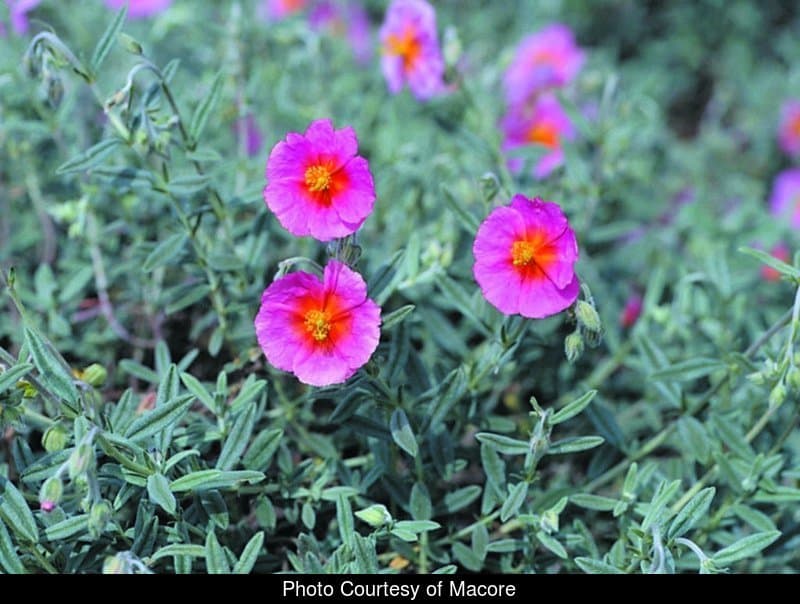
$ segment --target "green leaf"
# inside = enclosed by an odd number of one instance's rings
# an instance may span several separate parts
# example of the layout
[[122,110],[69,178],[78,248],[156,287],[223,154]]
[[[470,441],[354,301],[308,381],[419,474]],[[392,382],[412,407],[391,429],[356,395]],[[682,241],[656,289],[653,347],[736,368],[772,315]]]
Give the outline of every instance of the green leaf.
[[584,557],[579,557],[574,560],[577,566],[587,574],[624,574],[624,572],[618,568],[600,560]]
[[762,512],[753,508],[741,504],[737,504],[731,508],[734,514],[746,522],[758,531],[772,531],[776,530],[776,526],[771,518]]
[[167,315],[172,314],[191,306],[200,301],[208,297],[211,291],[210,286],[206,283],[199,283],[187,289],[182,289],[182,295],[167,305],[165,311]]
[[106,29],[97,44],[93,52],[90,62],[91,71],[96,74],[99,68],[105,59],[123,26],[127,13],[127,6],[123,6]]
[[375,574],[379,572],[378,563],[375,547],[375,543],[373,537],[363,537],[356,532],[353,536],[353,551],[358,570],[361,573]]
[[382,331],[389,331],[391,328],[405,320],[408,315],[415,309],[415,305],[409,304],[401,307],[391,312],[383,318],[381,327]]
[[756,554],[767,547],[780,537],[781,532],[776,530],[756,533],[743,538],[717,552],[712,558],[715,565],[719,567],[725,567],[735,562]]
[[125,436],[133,441],[142,440],[159,432],[165,428],[177,425],[178,423],[186,413],[194,400],[193,395],[183,395],[163,405],[149,411],[138,418],[128,427]]
[[582,508],[600,511],[611,511],[619,502],[615,499],[591,494],[579,493],[570,496],[569,499],[572,503]]
[[452,213],[461,223],[467,233],[474,234],[480,225],[479,220],[465,208],[464,202],[459,200],[447,185],[441,185],[441,189],[446,205]]
[[567,552],[561,543],[553,537],[542,531],[536,531],[536,537],[543,546],[560,558],[565,559],[569,558]]
[[501,453],[512,455],[523,455],[528,453],[531,448],[530,442],[515,439],[502,435],[486,432],[479,432],[474,437],[480,442],[490,446]]
[[38,331],[30,326],[25,326],[24,333],[27,346],[42,382],[52,393],[66,401],[72,406],[76,405],[78,398],[78,392],[72,377],[64,366],[55,355],[51,346]]
[[34,517],[23,496],[17,488],[6,478],[0,475],[0,519],[19,537],[30,543],[38,543],[38,529]]
[[180,374],[180,378],[186,388],[210,411],[215,412],[216,407],[213,396],[208,391],[199,380],[189,373],[184,372]]
[[654,372],[649,376],[651,380],[658,381],[686,381],[698,379],[716,371],[728,367],[725,363],[717,359],[701,357],[691,359],[687,359]]
[[176,177],[170,180],[167,186],[168,191],[174,196],[179,197],[190,196],[205,189],[208,185],[210,180],[209,176],[205,174],[189,174]]
[[151,502],[157,504],[171,515],[174,515],[176,510],[176,500],[174,495],[170,489],[170,485],[166,477],[159,473],[148,476],[147,481],[147,491]]
[[715,487],[708,487],[700,491],[685,504],[678,513],[672,522],[667,532],[667,539],[673,539],[681,536],[693,528],[706,515],[715,494]]
[[172,557],[186,556],[198,558],[205,557],[206,551],[204,546],[193,544],[171,544],[157,550],[150,558],[150,562],[154,562],[162,558],[173,556]]
[[66,162],[56,169],[56,174],[62,175],[89,170],[101,164],[104,159],[118,146],[122,144],[121,140],[117,138],[107,138],[94,145],[79,155]]
[[448,493],[444,497],[444,504],[447,511],[453,513],[466,507],[476,500],[481,494],[482,488],[477,485],[471,485]]
[[452,551],[454,556],[459,563],[466,568],[474,572],[480,571],[483,565],[481,559],[477,557],[473,550],[462,543],[457,541],[453,544]]
[[218,469],[229,470],[239,462],[243,452],[247,446],[255,424],[256,406],[252,404],[241,413],[237,417],[226,439],[219,456],[216,466]]
[[412,488],[410,498],[410,509],[412,517],[416,520],[430,520],[432,513],[432,506],[430,496],[427,488],[423,483],[417,482]]
[[548,455],[562,454],[579,452],[597,447],[605,442],[604,438],[597,436],[584,436],[582,437],[572,437],[553,442],[546,451]]
[[471,535],[471,542],[472,550],[476,557],[482,562],[485,560],[489,542],[489,534],[485,524],[481,523],[475,526]]
[[510,487],[508,496],[503,503],[500,516],[501,522],[505,522],[510,518],[515,515],[524,502],[528,492],[529,485],[526,481],[522,481]]
[[258,531],[247,543],[241,555],[233,568],[233,573],[238,574],[249,574],[254,567],[264,542],[264,532]]
[[336,503],[336,511],[338,528],[340,537],[343,543],[350,547],[353,547],[353,538],[355,530],[354,525],[354,521],[352,509],[349,500],[346,496],[340,494],[337,498]]
[[402,409],[396,409],[392,414],[390,421],[390,429],[394,442],[411,456],[415,458],[418,452],[418,447],[415,436],[405,413]]
[[409,531],[415,533],[419,533],[427,531],[439,529],[441,526],[438,522],[427,520],[412,520],[410,521],[399,521],[393,524],[393,528],[405,531]]
[[783,275],[792,279],[800,279],[800,270],[778,259],[766,252],[748,247],[740,247],[738,251],[748,255],[773,268]]
[[26,571],[24,566],[17,553],[17,550],[13,543],[4,523],[0,521],[0,569],[9,574],[24,574]]
[[27,363],[21,363],[8,368],[0,374],[0,394],[10,387],[15,386],[17,382],[31,371],[35,367],[31,364]]
[[565,421],[581,413],[591,402],[597,393],[597,390],[590,390],[575,400],[567,404],[550,418],[550,422],[552,425],[556,425]]
[[455,574],[458,570],[458,566],[450,564],[439,568],[431,572],[431,574]]
[[703,424],[693,417],[689,416],[683,416],[677,423],[677,434],[679,438],[680,448],[697,460],[704,464],[710,459],[711,449],[711,441],[707,432]]
[[214,109],[221,95],[223,80],[223,73],[219,72],[215,77],[208,95],[203,98],[193,114],[190,124],[189,132],[193,141],[198,141],[206,125],[209,116]]
[[500,458],[495,448],[487,443],[483,443],[480,450],[482,466],[486,475],[488,482],[498,499],[504,497],[503,487],[505,483],[505,464]]
[[188,239],[187,233],[180,232],[173,235],[160,242],[150,253],[145,260],[142,266],[142,270],[146,273],[165,265],[174,263],[177,256],[179,256]]
[[391,534],[399,538],[404,541],[409,542],[414,542],[418,540],[417,534],[413,532],[401,529],[393,528],[390,531]]
[[273,456],[279,447],[283,434],[283,430],[279,429],[267,429],[259,433],[252,442],[244,456],[243,461],[243,465],[248,469],[262,471],[266,470]]
[[46,528],[45,533],[47,540],[52,541],[63,541],[74,535],[87,531],[88,527],[89,514],[81,514],[76,516],[70,517]]
[[241,482],[246,482],[249,484],[254,484],[263,480],[265,476],[262,472],[248,471],[224,471],[216,469],[210,469],[193,472],[175,480],[169,485],[172,492],[198,491],[203,490],[232,488]]
[[120,369],[132,376],[143,380],[152,384],[158,383],[161,380],[156,372],[131,359],[122,359],[119,364]]
[[239,393],[230,404],[230,408],[231,412],[237,412],[240,408],[249,403],[265,389],[267,385],[267,381],[262,379],[250,381],[250,377],[242,387]]
[[212,531],[208,533],[205,544],[205,555],[206,567],[208,574],[229,574],[231,571],[226,554],[223,548],[219,543],[214,532]]
[[671,499],[676,495],[681,486],[681,480],[675,480],[671,482],[663,481],[659,483],[655,493],[651,501],[648,505],[647,511],[642,521],[642,531],[648,531],[655,523],[665,521],[663,517],[662,512]]

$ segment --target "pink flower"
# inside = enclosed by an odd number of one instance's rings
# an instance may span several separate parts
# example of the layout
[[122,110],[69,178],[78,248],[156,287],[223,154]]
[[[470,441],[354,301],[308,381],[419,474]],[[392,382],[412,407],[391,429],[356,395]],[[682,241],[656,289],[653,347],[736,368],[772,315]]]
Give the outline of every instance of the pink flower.
[[[42,0],[4,0],[7,6],[9,11],[11,27],[17,35],[23,35],[27,33],[29,28],[27,13],[31,11],[39,5]],[[5,35],[5,25],[0,22],[0,35]]]
[[543,318],[557,313],[568,307],[577,299],[580,289],[578,279],[574,272],[574,265],[578,257],[576,237],[559,205],[536,198],[531,200],[522,195],[515,195],[510,204],[493,210],[478,229],[473,247],[475,261],[473,273],[486,299],[504,314],[518,314],[531,318]]
[[326,30],[338,36],[345,37],[349,43],[356,61],[362,64],[369,62],[372,54],[372,43],[369,17],[362,5],[352,0],[344,1],[323,0],[314,6],[309,16],[309,22],[312,28],[319,30]]
[[378,345],[380,333],[380,307],[367,296],[366,284],[361,276],[337,260],[331,260],[325,268],[322,281],[314,275],[303,272],[291,273],[273,282],[263,293],[261,305],[255,320],[257,339],[269,362],[277,368],[291,372],[303,383],[320,387],[344,382],[369,360]]
[[[539,146],[547,150],[546,154],[540,158],[534,168],[533,174],[538,179],[543,179],[564,163],[563,140],[575,140],[576,132],[569,118],[553,95],[543,95],[537,99],[532,108],[522,107],[512,109],[503,118],[500,124],[505,136],[503,148],[508,150],[529,145]],[[522,163],[518,158],[512,158],[508,163],[513,172],[521,169]]]
[[796,156],[800,155],[800,101],[796,100],[789,100],[784,104],[781,114],[781,120],[778,135],[779,145],[783,151],[792,156]]
[[234,130],[237,140],[243,135],[245,143],[245,149],[249,157],[254,157],[260,153],[263,145],[262,135],[257,123],[253,115],[249,113],[238,120],[234,123]]
[[800,228],[800,168],[796,168],[786,170],[778,174],[774,182],[770,200],[770,206],[772,214],[781,218],[789,219],[790,223],[793,228]]
[[357,154],[357,138],[352,126],[335,131],[329,119],[313,121],[304,134],[288,133],[285,140],[277,143],[270,154],[266,168],[267,185],[264,191],[265,202],[285,228],[295,236],[311,236],[321,241],[327,241],[354,233],[372,211],[375,199],[374,183],[367,160]]
[[637,322],[642,310],[642,298],[638,295],[631,295],[627,300],[620,316],[620,325],[624,328],[630,328]]
[[309,0],[264,0],[259,8],[259,12],[263,18],[270,20],[281,20],[305,8]]
[[573,33],[566,25],[556,23],[546,27],[538,32],[523,39],[518,48],[511,64],[505,73],[503,82],[508,103],[512,106],[524,104],[542,91],[567,84],[576,76],[585,59],[584,52],[576,45]]
[[173,0],[105,0],[106,6],[111,9],[118,10],[127,4],[128,8],[127,17],[133,19],[141,19],[151,17],[167,9],[171,4]]
[[444,88],[443,78],[445,66],[437,35],[435,11],[429,3],[424,0],[393,0],[387,11],[385,19],[380,31],[380,37],[383,53],[381,60],[381,67],[391,93],[397,94],[406,83],[416,98],[420,100],[426,100],[441,92]]
[[[790,251],[788,246],[783,243],[776,244],[769,253],[777,259],[787,263],[790,262]],[[764,280],[769,281],[779,281],[781,278],[781,273],[770,266],[765,265],[761,267],[761,275]]]

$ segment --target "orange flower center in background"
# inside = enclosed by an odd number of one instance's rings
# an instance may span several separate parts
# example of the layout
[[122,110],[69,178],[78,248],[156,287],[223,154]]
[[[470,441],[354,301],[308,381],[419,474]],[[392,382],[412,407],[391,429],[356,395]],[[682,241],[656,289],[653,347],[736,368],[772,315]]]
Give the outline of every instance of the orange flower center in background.
[[789,131],[795,136],[800,137],[800,114],[797,114],[790,122],[789,127]]
[[526,279],[541,279],[546,277],[545,269],[557,260],[557,251],[551,244],[546,242],[546,234],[542,231],[527,234],[524,238],[513,241],[510,252],[512,264],[520,275]]
[[315,341],[321,343],[328,339],[332,326],[331,318],[325,311],[315,310],[310,310],[305,314],[304,319],[305,329]]
[[559,135],[558,131],[554,125],[546,122],[540,122],[533,125],[526,133],[526,140],[531,143],[538,144],[552,149],[559,147]]
[[409,25],[405,29],[401,35],[393,34],[388,34],[386,42],[386,52],[391,55],[401,57],[403,61],[403,70],[408,71],[413,69],[422,52],[422,48],[415,31],[413,27]]
[[281,4],[283,9],[288,12],[294,12],[304,8],[307,0],[281,0]]
[[321,165],[312,165],[305,171],[304,180],[306,185],[311,192],[318,192],[327,191],[331,185],[332,175],[330,170],[327,166]]

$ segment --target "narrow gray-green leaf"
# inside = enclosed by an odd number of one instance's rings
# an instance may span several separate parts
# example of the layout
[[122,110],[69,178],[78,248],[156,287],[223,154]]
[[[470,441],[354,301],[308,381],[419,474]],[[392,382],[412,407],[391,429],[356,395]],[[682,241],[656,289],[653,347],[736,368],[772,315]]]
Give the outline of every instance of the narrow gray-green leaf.
[[213,397],[198,379],[189,373],[184,372],[180,374],[180,378],[186,388],[209,410],[213,412],[215,409],[215,405]]
[[174,492],[197,491],[202,490],[231,488],[235,487],[238,483],[245,482],[249,484],[254,484],[263,480],[265,476],[262,472],[250,471],[224,471],[216,469],[212,469],[193,472],[175,480],[170,485],[170,489]]
[[170,544],[160,549],[151,556],[150,557],[151,562],[154,562],[162,558],[167,557],[187,556],[199,558],[205,556],[206,551],[204,546],[193,544]]
[[550,455],[572,453],[578,452],[594,448],[601,445],[605,442],[603,438],[599,436],[585,436],[581,437],[573,437],[553,442],[546,452]]
[[254,427],[256,410],[256,405],[250,405],[237,417],[226,439],[219,456],[216,466],[218,469],[227,470],[232,468],[239,462],[243,452],[247,446]]
[[409,520],[405,521],[398,521],[392,527],[402,530],[417,533],[439,529],[441,526],[438,522],[427,520]]
[[496,450],[501,453],[512,455],[522,455],[527,454],[531,447],[529,442],[524,441],[497,434],[486,432],[479,432],[474,437],[480,442],[488,445],[492,447]]
[[447,493],[444,497],[444,504],[447,511],[452,513],[466,507],[474,501],[480,496],[482,488],[477,485],[472,485]]
[[569,403],[553,415],[550,419],[550,424],[555,425],[561,423],[581,413],[591,402],[597,393],[597,390],[590,390],[575,400]]
[[26,343],[41,380],[51,392],[74,406],[78,399],[78,392],[72,377],[61,362],[57,359],[52,350],[41,334],[31,326],[26,326],[24,330]]
[[404,320],[415,309],[415,305],[409,304],[401,307],[391,312],[383,318],[381,328],[383,331],[387,331]]
[[625,574],[622,570],[603,561],[585,557],[579,557],[574,560],[577,566],[587,574]]
[[31,371],[35,367],[31,364],[27,363],[21,363],[8,368],[2,373],[0,373],[0,394],[10,387],[16,385],[16,383]]
[[354,519],[351,505],[348,498],[342,495],[339,495],[336,502],[336,510],[339,533],[342,542],[351,547],[353,546],[354,523]]
[[88,529],[89,514],[82,514],[76,516],[70,517],[46,528],[44,532],[48,541],[60,541],[65,540],[72,536],[85,531]]
[[470,571],[477,572],[481,570],[483,563],[476,555],[473,550],[457,540],[452,547],[452,551],[454,556],[460,564]]
[[740,560],[756,554],[767,547],[780,537],[781,532],[776,530],[756,533],[743,538],[717,552],[712,558],[715,565],[721,568]]
[[528,493],[529,483],[522,481],[510,487],[510,491],[501,508],[501,513],[500,518],[503,523],[510,518],[515,515],[523,503]]
[[233,573],[238,574],[249,574],[254,567],[264,541],[264,533],[259,531],[247,543],[241,555],[233,568]]
[[17,551],[5,526],[4,522],[0,521],[0,569],[9,574],[22,574],[26,572],[23,564],[18,555]]
[[132,440],[142,440],[157,433],[166,427],[176,425],[189,409],[194,398],[192,395],[183,395],[171,401],[146,413],[135,420],[128,428],[125,436]]
[[203,98],[193,114],[190,124],[190,136],[195,142],[198,141],[206,125],[209,116],[213,110],[217,103],[221,94],[223,82],[223,75],[221,71],[215,78],[208,95]]
[[183,233],[177,233],[167,238],[158,244],[150,253],[145,260],[142,266],[143,272],[149,272],[157,268],[168,264],[174,262],[181,252],[188,239],[187,234]]
[[250,445],[245,454],[243,460],[243,464],[247,469],[252,470],[263,471],[267,469],[268,465],[279,446],[283,435],[283,429],[267,429],[259,433]]
[[115,138],[108,138],[102,140],[79,155],[67,161],[56,169],[56,174],[62,175],[89,170],[101,164],[106,157],[118,146],[122,144],[122,140]]
[[239,393],[230,404],[230,410],[233,412],[237,412],[240,408],[249,403],[265,389],[267,385],[267,381],[262,379],[251,381],[247,380]]
[[94,49],[90,62],[91,71],[96,74],[101,65],[109,52],[124,24],[127,13],[127,6],[123,6],[106,29]]
[[415,458],[418,452],[418,447],[415,436],[405,413],[402,409],[396,409],[393,413],[390,420],[390,429],[394,442],[411,456]]
[[416,520],[430,520],[432,513],[432,506],[430,496],[427,488],[423,483],[417,482],[412,488],[409,503],[412,517]]
[[479,226],[479,220],[465,208],[465,203],[457,198],[455,194],[446,185],[442,185],[441,188],[446,205],[454,215],[458,218],[465,230],[469,233],[474,234],[477,230]]
[[543,531],[537,531],[536,536],[539,542],[546,548],[560,558],[565,559],[569,558],[567,552],[561,543],[553,537]]
[[600,511],[612,511],[619,502],[619,501],[615,499],[591,494],[580,493],[569,496],[569,501],[582,508]]
[[715,487],[707,487],[699,492],[684,505],[673,520],[667,532],[668,539],[673,539],[681,536],[690,530],[704,517],[708,510],[715,493]]
[[174,495],[170,489],[170,485],[166,477],[159,473],[148,476],[147,481],[147,489],[150,500],[161,507],[171,515],[174,515],[176,510],[176,500]]
[[800,278],[800,269],[786,263],[766,252],[748,247],[740,247],[738,251],[748,255],[771,267],[780,273],[790,278],[796,279]]
[[726,364],[717,359],[699,357],[685,360],[654,372],[650,375],[650,379],[657,381],[683,381],[694,380],[726,367]]
[[229,574],[231,570],[223,548],[219,543],[214,532],[212,531],[208,533],[205,544],[205,553],[206,567],[208,574]]
[[0,475],[0,517],[12,531],[27,542],[34,543],[38,542],[38,529],[34,517],[23,496],[17,488],[6,478]]
[[189,174],[175,177],[167,184],[167,188],[171,194],[179,197],[188,196],[203,190],[209,185],[210,178],[207,174]]

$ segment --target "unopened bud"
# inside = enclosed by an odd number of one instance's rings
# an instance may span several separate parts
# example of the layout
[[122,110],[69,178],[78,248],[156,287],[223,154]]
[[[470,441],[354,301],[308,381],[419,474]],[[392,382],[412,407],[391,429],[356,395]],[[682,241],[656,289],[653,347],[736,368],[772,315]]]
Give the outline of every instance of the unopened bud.
[[101,364],[94,363],[85,368],[82,374],[82,380],[93,387],[99,387],[103,386],[107,378],[107,371]]
[[575,314],[578,321],[586,330],[593,332],[598,332],[602,331],[602,324],[598,314],[594,307],[594,306],[583,300],[579,300],[576,305]]
[[787,375],[787,382],[792,389],[796,391],[800,391],[800,369],[796,367],[792,367],[789,371]]
[[42,438],[42,444],[45,450],[49,453],[60,451],[64,449],[69,439],[69,434],[61,424],[54,424],[46,430]]
[[499,179],[494,172],[485,172],[480,178],[479,183],[480,189],[485,200],[488,202],[493,200],[499,191],[500,187]]
[[63,494],[63,485],[60,479],[56,477],[51,477],[44,482],[40,490],[39,496],[40,508],[47,513],[53,511],[60,501]]
[[461,41],[456,28],[452,26],[448,26],[445,30],[443,44],[443,53],[447,67],[455,66],[458,62],[462,54],[463,49]]
[[68,461],[68,466],[70,479],[74,479],[88,471],[91,468],[94,461],[94,453],[93,446],[85,442],[78,445],[72,453]]
[[109,556],[104,559],[102,574],[131,574],[130,566],[127,561],[118,556]]
[[143,48],[139,42],[129,35],[121,32],[118,36],[119,41],[121,42],[125,50],[135,55],[143,55]]
[[550,534],[559,530],[559,514],[553,510],[548,510],[543,513],[540,519],[540,527],[545,533]]
[[111,519],[113,510],[109,502],[104,500],[93,504],[90,510],[88,525],[91,534],[96,537],[103,533],[108,522]]
[[756,385],[763,385],[765,382],[765,378],[762,372],[754,372],[746,376],[748,380],[752,383]]
[[391,522],[392,516],[383,504],[376,504],[355,512],[356,516],[371,526],[377,528]]
[[785,401],[787,393],[787,389],[782,381],[779,381],[775,386],[770,393],[769,398],[769,406],[772,408],[777,407]]
[[573,363],[580,357],[584,350],[584,343],[583,338],[579,332],[576,331],[571,333],[566,337],[564,342],[565,348],[565,355],[569,363]]

